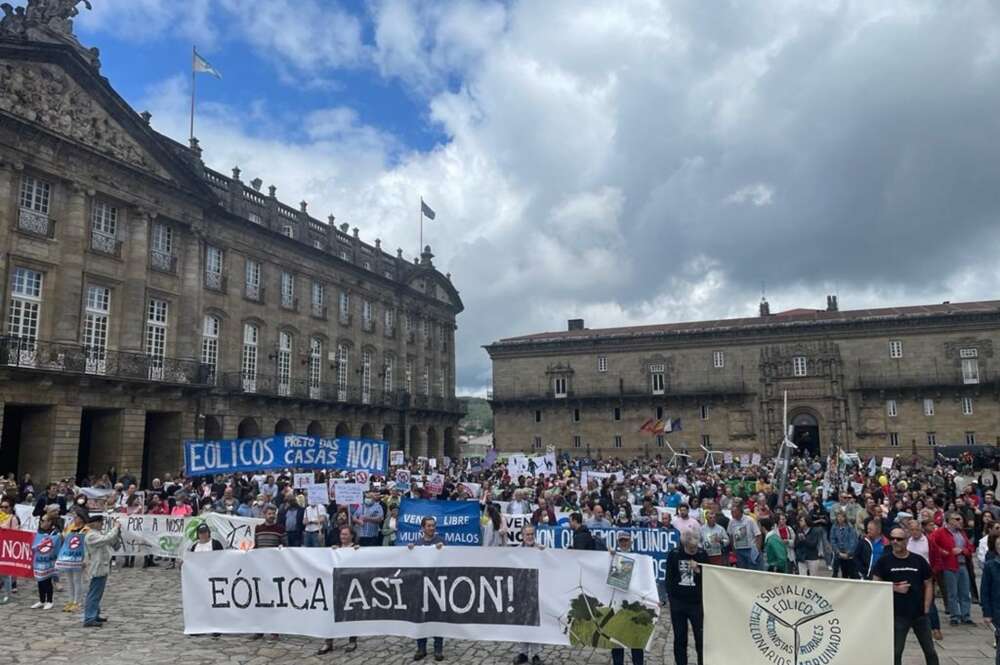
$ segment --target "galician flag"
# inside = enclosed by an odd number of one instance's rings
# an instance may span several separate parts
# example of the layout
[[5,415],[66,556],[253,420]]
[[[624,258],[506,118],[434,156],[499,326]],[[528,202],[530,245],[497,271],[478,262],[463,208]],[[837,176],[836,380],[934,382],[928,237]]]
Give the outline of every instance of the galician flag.
[[435,211],[425,202],[421,199],[421,212],[423,216],[430,220],[434,220],[436,215]]
[[195,50],[193,52],[193,71],[196,73],[206,73],[211,75],[218,79],[222,78],[221,73],[217,70]]

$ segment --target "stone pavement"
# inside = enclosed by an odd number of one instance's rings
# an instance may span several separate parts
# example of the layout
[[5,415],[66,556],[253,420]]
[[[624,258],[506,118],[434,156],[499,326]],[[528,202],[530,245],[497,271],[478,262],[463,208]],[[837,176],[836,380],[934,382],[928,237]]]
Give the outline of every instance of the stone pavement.
[[[0,606],[0,665],[68,663],[75,665],[200,665],[219,662],[235,665],[271,665],[275,663],[359,665],[400,665],[411,662],[413,640],[391,637],[361,638],[358,650],[348,655],[340,650],[347,642],[339,639],[334,652],[321,657],[314,655],[322,640],[283,636],[278,642],[250,641],[247,635],[189,637],[183,635],[179,571],[161,567],[152,570],[113,568],[106,593],[103,612],[111,621],[102,629],[82,629],[79,616],[59,612],[66,595],[56,593],[56,607],[49,611],[27,609],[37,598],[35,583],[23,579],[11,605]],[[942,665],[993,665],[991,633],[980,624],[976,626],[944,627],[944,641],[936,643]],[[447,640],[445,647],[447,662],[465,665],[510,664],[516,654],[508,643]],[[603,665],[611,662],[608,651],[546,647],[543,656],[550,665],[565,663]],[[673,663],[669,619],[665,616],[646,661],[653,665]],[[916,665],[925,662],[912,635],[903,658],[906,665]],[[979,606],[974,606],[974,619],[980,620]],[[842,665],[883,665],[879,663],[846,663]]]

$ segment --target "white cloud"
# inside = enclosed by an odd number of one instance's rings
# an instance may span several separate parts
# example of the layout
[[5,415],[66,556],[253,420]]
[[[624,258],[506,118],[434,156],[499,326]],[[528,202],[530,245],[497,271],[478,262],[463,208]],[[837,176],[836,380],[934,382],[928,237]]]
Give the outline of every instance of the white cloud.
[[771,205],[773,197],[774,191],[772,187],[763,183],[757,183],[752,185],[748,185],[739,189],[726,198],[726,202],[731,203],[740,204],[748,202],[756,207]]

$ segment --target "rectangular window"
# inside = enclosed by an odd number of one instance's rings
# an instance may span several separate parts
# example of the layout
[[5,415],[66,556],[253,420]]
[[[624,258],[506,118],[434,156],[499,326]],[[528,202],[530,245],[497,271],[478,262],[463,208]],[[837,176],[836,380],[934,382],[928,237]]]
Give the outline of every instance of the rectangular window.
[[362,313],[363,329],[369,331],[374,330],[374,311],[372,303],[367,300],[362,300]]
[[256,393],[256,384],[258,357],[258,351],[259,329],[254,324],[244,323],[243,342],[241,365],[241,381],[243,392]]
[[969,397],[962,397],[962,414],[968,416],[973,414],[973,398]]
[[663,435],[656,435],[655,441],[658,448],[663,448],[665,445],[665,439]]
[[26,210],[45,215],[49,214],[50,184],[46,182],[29,175],[24,175],[21,180],[20,201],[20,208]]
[[960,351],[960,358],[965,359],[978,358],[978,348],[961,348]]
[[963,358],[961,361],[962,366],[963,384],[979,384],[979,378],[978,359],[974,357],[971,358]]
[[110,301],[110,289],[99,286],[88,286],[82,339],[85,355],[85,372],[93,374],[106,374],[106,358]]
[[662,420],[664,416],[664,407],[658,405],[655,409],[655,419],[658,420]]
[[385,357],[383,389],[389,395],[393,390],[394,385],[393,382],[394,357],[390,355]]
[[25,268],[16,268],[14,271],[9,308],[7,333],[13,338],[7,362],[14,365],[34,366],[37,356],[37,345],[42,297],[42,287],[43,273]]
[[212,289],[219,290],[223,290],[223,251],[216,247],[210,245],[206,247],[205,282],[206,287]]
[[925,416],[933,416],[935,412],[934,407],[934,400],[926,397],[923,401],[923,411]]
[[702,435],[702,445],[706,448],[711,449],[711,444],[710,435],[706,434]]
[[278,394],[281,396],[289,396],[291,393],[291,368],[292,346],[291,335],[287,332],[279,330],[278,341],[277,374],[278,382]]
[[582,448],[582,440],[581,436],[576,435],[574,436],[573,437],[573,447],[577,449]]
[[937,442],[936,441],[936,432],[927,432],[927,444],[931,446],[935,446]]
[[715,351],[713,354],[713,366],[718,369],[725,367],[725,353],[722,351]]
[[615,435],[614,438],[614,448],[619,449],[623,447],[622,438],[620,435]]
[[214,385],[216,383],[218,358],[220,325],[220,321],[217,317],[211,316],[205,316],[203,323],[203,338],[201,358],[201,363],[206,366],[207,376],[207,382]]
[[262,293],[260,285],[261,283],[261,263],[250,259],[246,259],[245,268],[245,293],[246,297],[252,300],[260,301]]
[[793,359],[793,375],[797,377],[803,377],[808,375],[808,367],[807,358],[804,356],[795,356]]
[[91,247],[95,250],[114,255],[118,254],[118,242],[117,238],[118,230],[118,208],[102,201],[95,201],[92,206],[91,213]]
[[309,370],[309,397],[312,399],[321,399],[323,355],[323,343],[321,339],[315,337],[310,339]]
[[281,279],[280,283],[281,289],[281,306],[287,309],[293,309],[295,306],[295,284],[294,275],[288,272],[281,272]]
[[431,335],[430,321],[428,318],[424,318],[421,320],[422,330],[422,336],[425,340],[429,340]]
[[602,355],[603,356],[598,356],[597,363],[597,371],[602,373],[607,371],[608,366],[607,357]]
[[966,445],[976,445],[976,440],[974,432],[965,432],[965,441]]
[[145,349],[149,365],[149,380],[164,380],[164,360],[166,348],[166,341],[168,317],[168,302],[160,299],[150,299],[148,305],[145,344]]
[[339,298],[339,319],[342,324],[350,324],[350,295],[345,291],[341,291]]
[[405,389],[408,394],[413,394],[413,388],[414,363],[413,359],[408,358],[406,361],[404,378],[405,382]]
[[535,410],[534,415],[534,423],[538,423],[542,422],[542,411],[540,410]]
[[704,404],[700,406],[700,416],[702,420],[708,420],[710,415],[710,408],[708,404]]
[[255,212],[250,212],[248,215],[249,220],[253,223],[258,225],[262,225],[263,221],[261,215]]
[[448,383],[447,374],[447,366],[442,366],[440,370],[437,378],[438,382],[438,391],[439,395],[443,400],[446,396],[446,392]]
[[613,407],[613,421],[621,421],[622,417],[622,412],[621,407]]
[[422,379],[422,394],[430,396],[430,377],[431,371],[430,362],[425,362]]
[[325,301],[325,286],[319,282],[313,281],[311,285],[311,307],[312,315],[319,318],[325,318],[326,314]]
[[535,436],[533,440],[533,449],[538,450],[542,449],[542,441],[541,437],[537,436]]
[[394,334],[395,314],[394,310],[390,307],[386,307],[384,313],[384,331],[387,336],[391,336]]
[[652,394],[656,395],[660,395],[664,394],[664,374],[659,372],[651,374],[651,384]]
[[365,349],[362,353],[362,403],[367,404],[371,403],[371,352]]
[[282,225],[282,234],[290,238],[295,238],[294,230],[293,226],[289,225]]
[[150,245],[150,258],[152,267],[160,271],[173,272],[175,268],[175,259],[173,255],[173,231],[171,227],[165,224],[158,223],[154,223],[152,227],[152,237]]
[[888,417],[896,417],[898,413],[896,400],[887,400],[886,404],[886,408]]
[[889,435],[889,445],[893,447],[899,447],[899,434],[896,432],[890,432]]
[[348,388],[348,381],[349,349],[347,345],[342,343],[338,345],[337,368],[337,378],[338,400],[343,402],[347,400]]
[[902,358],[902,340],[890,340],[889,343],[889,357],[895,359]]
[[554,396],[557,398],[565,398],[567,395],[567,379],[564,377],[557,377],[553,379],[554,389]]

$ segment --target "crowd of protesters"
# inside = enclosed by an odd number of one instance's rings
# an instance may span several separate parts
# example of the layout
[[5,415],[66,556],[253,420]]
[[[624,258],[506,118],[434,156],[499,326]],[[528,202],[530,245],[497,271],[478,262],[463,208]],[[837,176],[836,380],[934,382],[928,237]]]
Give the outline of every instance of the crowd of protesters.
[[[703,614],[700,598],[700,563],[704,563],[803,575],[885,580],[894,582],[896,663],[900,658],[907,631],[914,630],[928,663],[937,663],[933,640],[943,640],[938,595],[951,625],[972,624],[970,605],[981,602],[985,622],[991,624],[1000,603],[1000,506],[995,501],[1000,472],[974,467],[969,459],[929,462],[897,457],[888,468],[840,453],[827,458],[792,458],[782,495],[775,461],[749,466],[738,463],[674,466],[661,457],[622,459],[562,458],[550,473],[511,476],[503,459],[488,465],[466,461],[434,470],[446,476],[442,490],[433,497],[420,479],[432,471],[424,458],[408,462],[415,482],[403,493],[391,479],[374,478],[362,505],[309,505],[304,492],[293,487],[293,469],[273,473],[187,478],[180,475],[153,479],[141,492],[133,474],[111,471],[100,477],[36,488],[30,478],[0,480],[0,527],[15,527],[14,503],[28,503],[40,519],[35,552],[47,538],[46,555],[36,557],[39,600],[32,608],[52,608],[54,591],[66,589],[65,611],[80,610],[85,564],[92,580],[108,562],[76,559],[66,545],[79,533],[101,546],[88,524],[94,511],[94,489],[105,490],[102,509],[187,517],[212,512],[264,519],[256,530],[255,547],[369,547],[395,544],[399,503],[404,496],[448,501],[478,499],[482,508],[481,526],[484,546],[509,546],[503,514],[530,515],[531,525],[552,525],[568,513],[574,549],[629,550],[630,539],[625,531],[618,543],[605,543],[590,533],[592,527],[638,527],[676,530],[680,546],[668,556],[665,595],[669,604],[676,663],[687,664],[687,628],[690,624],[701,663]],[[537,645],[522,645],[515,663],[542,662]],[[424,524],[424,545],[441,545],[432,521]],[[219,549],[206,529],[192,549]],[[9,577],[3,580],[0,603],[7,603],[15,590]],[[535,547],[534,528],[526,526],[518,545]],[[896,571],[917,568],[925,577],[895,580]],[[85,625],[102,625],[96,609],[85,613]],[[584,471],[612,475],[590,480],[585,488],[581,483]],[[427,640],[418,643],[415,660],[427,657]],[[434,658],[443,659],[443,641],[434,639]],[[612,651],[613,663],[625,662],[623,650]],[[923,565],[894,565],[915,556]],[[642,663],[642,650],[632,650],[632,663]],[[326,483],[327,475],[317,471],[314,482]],[[146,556],[142,567],[157,566],[155,559]],[[352,638],[344,649],[356,650],[358,641]],[[319,653],[332,651],[332,642],[325,643]],[[128,557],[118,565],[134,566]]]

